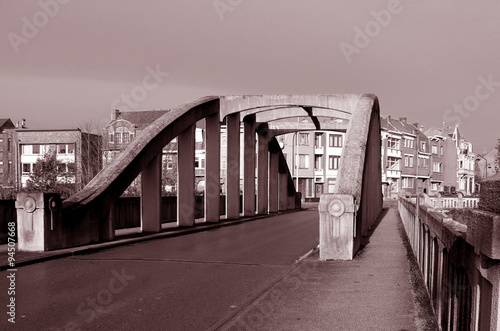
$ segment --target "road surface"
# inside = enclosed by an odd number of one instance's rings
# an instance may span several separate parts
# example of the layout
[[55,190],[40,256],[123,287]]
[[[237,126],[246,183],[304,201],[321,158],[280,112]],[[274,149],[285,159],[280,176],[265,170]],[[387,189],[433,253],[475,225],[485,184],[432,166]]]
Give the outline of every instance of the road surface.
[[[19,268],[16,275],[16,325],[7,322],[8,315],[3,312],[2,329],[27,330],[207,330],[227,319],[247,305],[289,272],[296,260],[318,245],[318,210],[292,213],[172,238],[160,239],[116,248],[92,254],[50,261]],[[8,272],[0,272],[3,307],[7,304]]]

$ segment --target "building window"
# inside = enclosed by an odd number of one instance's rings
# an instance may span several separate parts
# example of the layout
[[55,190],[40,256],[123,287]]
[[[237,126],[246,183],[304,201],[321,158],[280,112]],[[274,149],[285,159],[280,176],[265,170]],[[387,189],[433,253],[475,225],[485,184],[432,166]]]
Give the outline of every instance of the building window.
[[307,133],[299,133],[299,145],[304,146],[309,146],[309,134]]
[[71,144],[67,144],[67,153],[70,154],[74,154],[75,152],[75,144],[73,143]]
[[407,148],[413,149],[414,147],[414,141],[413,139],[405,138],[404,142],[404,146]]
[[442,145],[440,148],[441,153],[439,154],[444,155],[444,148]]
[[32,148],[32,153],[35,154],[40,154],[40,145],[33,145]]
[[298,161],[299,167],[301,169],[309,169],[309,155],[305,154],[300,154],[298,155],[299,159],[299,163]]
[[167,154],[166,157],[166,163],[167,169],[173,169],[174,164],[173,155],[171,154]]
[[122,135],[123,139],[123,143],[127,144],[128,143],[130,142],[130,136],[129,132],[123,132]]
[[432,145],[432,154],[438,154],[438,146],[436,145]]
[[322,134],[315,134],[315,147],[319,148],[322,147]]
[[438,191],[439,189],[439,183],[435,182],[431,184],[431,190],[434,191]]
[[400,144],[400,140],[395,138],[390,137],[389,139],[388,137],[388,148],[395,149],[399,149]]
[[405,167],[412,168],[414,167],[414,156],[412,155],[405,155]]
[[328,193],[334,193],[335,187],[336,179],[332,178],[329,178],[328,181]]
[[58,144],[57,147],[57,153],[60,154],[66,154],[67,152],[67,148],[66,144]]
[[433,165],[433,172],[439,173],[443,172],[441,171],[442,169],[442,164],[438,162],[434,162]]
[[414,184],[414,178],[410,177],[403,177],[402,180],[402,188],[413,188]]
[[421,150],[422,152],[426,152],[426,142],[422,141],[421,142]]
[[22,145],[22,154],[27,155],[28,155],[32,154],[32,145]]
[[391,170],[399,170],[399,159],[390,157],[388,159],[388,168]]
[[120,144],[122,143],[122,133],[120,132],[116,132],[115,135],[115,143]]
[[7,148],[10,153],[11,149],[12,139],[10,138],[8,138],[8,141]]
[[22,166],[22,174],[25,175],[29,175],[31,172],[31,164],[29,163],[23,163]]
[[322,170],[323,166],[322,168],[322,156],[320,155],[315,155],[315,170],[319,171]]
[[329,156],[329,169],[332,170],[338,170],[339,166],[340,156]]
[[426,168],[428,167],[427,160],[426,158],[419,157],[418,160],[418,166],[421,168]]
[[329,135],[329,147],[342,147],[343,142],[342,139],[342,135],[337,135],[331,134],[333,135]]

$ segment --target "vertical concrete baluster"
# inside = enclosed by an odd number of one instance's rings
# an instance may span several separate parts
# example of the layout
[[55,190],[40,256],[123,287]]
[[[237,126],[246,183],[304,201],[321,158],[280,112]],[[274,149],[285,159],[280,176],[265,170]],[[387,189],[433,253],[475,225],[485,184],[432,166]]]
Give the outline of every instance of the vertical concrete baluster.
[[195,124],[193,124],[184,131],[178,136],[178,162],[177,183],[178,187],[177,194],[177,222],[179,226],[193,226],[195,222]]
[[283,211],[287,210],[287,202],[288,182],[288,178],[287,173],[279,173],[279,205],[278,210]]
[[[270,154],[269,163],[270,161],[269,176],[269,212],[274,213],[278,212],[278,182],[279,160],[279,151],[275,151],[273,150]],[[275,147],[277,146],[272,146]]]
[[206,180],[205,189],[205,222],[219,222],[220,198],[220,127],[219,112],[218,112],[210,116],[206,117],[206,167],[205,182]]
[[267,136],[259,133],[258,138],[258,164],[257,168],[258,186],[258,214],[268,214],[268,144],[269,140]]
[[227,182],[226,209],[226,215],[228,219],[232,219],[239,218],[240,194],[240,117],[239,113],[229,115],[226,117],[227,131]]
[[162,163],[161,154],[158,154],[144,169],[141,173],[141,203],[140,207],[141,215],[141,232],[159,232],[161,229],[161,165]]
[[243,210],[244,216],[255,216],[255,174],[256,152],[255,116],[255,114],[244,118],[244,168],[243,185],[244,189],[243,196]]

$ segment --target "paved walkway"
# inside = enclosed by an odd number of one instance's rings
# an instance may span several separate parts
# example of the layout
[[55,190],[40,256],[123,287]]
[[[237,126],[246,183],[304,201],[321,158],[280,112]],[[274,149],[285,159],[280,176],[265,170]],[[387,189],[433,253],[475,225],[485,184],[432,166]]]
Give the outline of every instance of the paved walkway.
[[408,259],[406,235],[402,235],[402,228],[397,209],[384,209],[382,217],[364,249],[351,261],[319,262],[317,252],[304,260],[286,277],[271,287],[249,306],[222,326],[220,330],[393,330],[435,330],[436,326],[429,303],[428,297],[425,293],[414,259]]

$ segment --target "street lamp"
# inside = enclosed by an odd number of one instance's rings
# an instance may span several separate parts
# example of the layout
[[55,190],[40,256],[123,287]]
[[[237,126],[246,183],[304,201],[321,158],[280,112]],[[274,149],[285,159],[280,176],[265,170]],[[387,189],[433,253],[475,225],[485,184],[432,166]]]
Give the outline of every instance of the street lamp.
[[491,166],[490,164],[489,166],[487,159],[482,156],[483,155],[478,154],[476,160],[478,162],[481,160],[478,158],[483,158],[481,159],[485,160],[485,179],[489,178],[488,177],[487,169],[492,167]]

